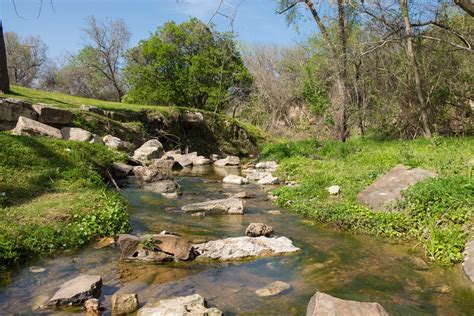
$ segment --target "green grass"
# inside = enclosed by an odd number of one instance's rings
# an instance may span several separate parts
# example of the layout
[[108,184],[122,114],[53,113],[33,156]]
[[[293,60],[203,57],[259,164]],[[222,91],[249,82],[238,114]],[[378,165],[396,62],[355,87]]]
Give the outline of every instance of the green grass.
[[[275,159],[281,162],[279,171],[284,177],[298,181],[301,185],[295,188],[284,187],[276,191],[279,203],[310,216],[316,220],[332,224],[345,229],[395,238],[414,240],[423,246],[427,257],[442,264],[456,263],[462,260],[462,251],[472,228],[472,212],[474,205],[474,183],[471,177],[472,169],[468,162],[474,155],[474,138],[435,138],[431,140],[420,139],[411,141],[380,141],[353,139],[345,143],[306,141],[271,144],[264,147],[262,151],[262,159]],[[357,202],[355,195],[397,164],[402,164],[412,167],[421,167],[435,171],[439,176],[435,179],[422,182],[404,192],[405,200],[396,205],[397,212],[386,213],[374,212]],[[332,185],[341,185],[341,194],[337,196],[329,196],[327,188]]]
[[59,250],[75,248],[97,237],[115,234],[129,230],[128,216],[125,205],[118,194],[108,189],[103,179],[105,171],[113,161],[124,160],[124,155],[111,150],[104,146],[85,143],[10,135],[6,133],[0,133],[0,213],[0,268],[9,266],[40,254],[47,254]]

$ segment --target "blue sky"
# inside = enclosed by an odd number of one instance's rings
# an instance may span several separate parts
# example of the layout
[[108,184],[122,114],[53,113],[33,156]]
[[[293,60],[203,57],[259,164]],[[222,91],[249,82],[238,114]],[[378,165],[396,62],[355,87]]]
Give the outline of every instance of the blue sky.
[[[0,15],[3,21],[5,31],[14,31],[23,36],[32,35],[38,35],[49,47],[48,53],[51,57],[58,57],[76,51],[80,48],[83,42],[81,29],[85,24],[85,18],[94,14],[98,19],[122,17],[131,30],[132,36],[131,46],[135,45],[140,39],[144,39],[159,26],[169,20],[180,22],[186,20],[191,16],[197,17],[206,22],[210,19],[220,0],[80,0],[53,0],[54,10],[50,5],[49,0],[45,0],[39,19],[37,16],[40,0],[15,0],[16,5],[20,18],[15,12],[13,0],[1,0],[1,6]],[[304,40],[316,28],[310,19],[299,21],[299,33],[292,27],[288,27],[283,16],[276,14],[276,0],[242,0],[235,23],[234,28],[240,41],[244,43],[273,43],[285,45],[290,45]],[[217,15],[214,20],[218,30],[223,31],[230,30],[229,20]],[[236,4],[241,0],[225,0],[223,8],[224,13],[233,11],[232,6]]]

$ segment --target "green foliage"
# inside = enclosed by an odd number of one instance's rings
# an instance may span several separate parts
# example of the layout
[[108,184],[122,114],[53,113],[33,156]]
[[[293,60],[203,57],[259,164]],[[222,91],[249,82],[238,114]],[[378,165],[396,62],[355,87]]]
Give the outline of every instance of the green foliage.
[[125,70],[130,88],[124,101],[148,104],[156,104],[186,106],[215,110],[236,93],[241,94],[248,94],[253,79],[243,64],[240,54],[231,35],[217,32],[197,19],[193,18],[179,25],[173,22],[168,22],[147,40],[141,41],[137,47],[130,50],[127,55],[127,66]]
[[[261,152],[264,159],[276,159],[280,161],[279,171],[288,178],[300,182],[300,187],[283,187],[274,192],[278,197],[278,203],[305,214],[319,221],[329,223],[345,229],[396,238],[417,240],[424,248],[426,256],[437,262],[445,265],[461,261],[463,249],[468,236],[466,232],[472,225],[472,211],[474,207],[474,185],[469,177],[469,166],[466,159],[474,155],[474,138],[435,138],[431,140],[399,141],[377,141],[352,139],[346,143],[334,142],[325,142],[319,143],[313,140],[266,145]],[[394,212],[385,213],[375,212],[357,203],[356,194],[398,163],[430,169],[437,172],[437,178],[421,182],[404,192],[404,200],[394,205]],[[336,184],[342,187],[341,195],[329,196],[326,188]]]
[[75,248],[97,237],[114,235],[129,230],[128,216],[125,205],[118,194],[109,192],[102,176],[113,161],[121,161],[126,157],[103,146],[86,143],[10,135],[0,132],[0,145],[2,149],[0,153],[0,190],[2,197],[0,224],[0,268],[16,263],[23,259],[31,258],[35,255],[66,249]]

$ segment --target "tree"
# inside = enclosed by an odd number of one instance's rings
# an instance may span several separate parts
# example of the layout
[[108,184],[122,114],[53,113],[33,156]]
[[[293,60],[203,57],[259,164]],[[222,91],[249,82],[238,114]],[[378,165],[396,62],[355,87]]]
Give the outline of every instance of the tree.
[[83,31],[86,42],[86,46],[77,56],[77,60],[92,71],[106,79],[114,88],[116,92],[116,100],[120,102],[124,94],[124,86],[122,78],[121,69],[124,54],[127,48],[131,35],[123,19],[109,20],[102,23],[98,22],[94,16],[88,18],[88,26]]
[[42,67],[47,59],[46,53],[47,47],[45,43],[38,37],[34,37],[30,36],[23,39],[17,34],[13,32],[6,32],[5,37],[8,66],[9,78],[13,84],[22,86],[31,87],[36,79],[39,77]]
[[7,62],[6,50],[4,37],[3,32],[3,27],[1,19],[0,22],[0,90],[4,93],[9,93],[10,91],[10,86],[8,73]]
[[249,94],[252,79],[243,62],[234,40],[230,34],[216,32],[212,25],[208,26],[197,19],[193,18],[179,25],[173,22],[169,22],[159,29],[149,38],[140,42],[138,46],[130,50],[127,54],[127,64],[125,72],[130,89],[125,98],[126,102],[187,106],[212,110],[220,109],[236,95]]
[[285,13],[289,23],[294,23],[299,14],[297,10],[299,4],[304,4],[309,10],[317,26],[331,57],[335,61],[333,64],[333,89],[331,97],[335,110],[334,120],[336,125],[336,136],[340,141],[345,141],[348,135],[347,122],[347,112],[349,101],[349,96],[347,78],[347,45],[346,22],[346,7],[345,0],[337,0],[337,16],[335,19],[337,22],[337,38],[332,37],[328,29],[328,25],[326,25],[321,17],[320,12],[315,8],[314,1],[308,0],[278,0],[280,8],[279,14]]

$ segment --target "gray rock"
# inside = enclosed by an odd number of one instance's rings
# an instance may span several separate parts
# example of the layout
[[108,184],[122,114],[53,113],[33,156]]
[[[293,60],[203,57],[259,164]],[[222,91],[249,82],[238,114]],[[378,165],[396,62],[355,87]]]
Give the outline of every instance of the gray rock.
[[125,145],[123,141],[120,138],[112,136],[113,135],[107,135],[103,137],[103,141],[107,147],[117,150],[121,150],[125,149]]
[[104,116],[106,116],[106,111],[103,110],[94,106],[86,105],[84,105],[84,104],[80,106],[80,110],[90,112]]
[[164,155],[164,150],[163,145],[157,140],[155,138],[144,143],[140,148],[136,149],[134,153],[133,158],[140,161],[146,161],[154,159],[158,159]]
[[318,291],[311,299],[308,305],[306,316],[325,316],[329,315],[354,316],[388,316],[388,314],[379,303],[360,302],[340,299]]
[[204,298],[198,294],[194,294],[189,296],[164,299],[162,299],[156,302],[149,302],[142,308],[138,311],[137,315],[140,316],[203,316],[222,316],[223,314],[218,308],[207,308]]
[[409,169],[402,165],[398,165],[381,177],[357,195],[357,200],[361,203],[367,205],[375,210],[384,211],[388,211],[391,204],[402,197],[401,192],[420,181],[436,176],[436,174],[430,171],[419,168]]
[[211,160],[202,156],[197,156],[192,158],[193,166],[198,166],[209,165],[211,162]]
[[210,212],[211,214],[215,213],[228,214],[244,214],[243,204],[241,200],[233,198],[228,198],[230,199],[225,199],[215,200],[198,203],[189,204],[181,207],[182,211],[187,212],[194,212],[203,211]]
[[262,223],[251,223],[246,229],[245,234],[250,237],[258,237],[263,236],[270,237],[274,232],[273,227],[270,226]]
[[154,192],[156,193],[165,194],[164,196],[169,198],[173,198],[177,197],[169,194],[174,194],[178,188],[178,185],[176,181],[171,179],[164,179],[166,180],[162,180],[144,184],[143,188],[148,191]]
[[63,127],[62,129],[61,127],[61,132],[64,139],[73,141],[88,142],[93,138],[93,134],[83,129],[74,127]]
[[232,196],[232,197],[237,198],[246,199],[255,197],[256,196],[250,193],[245,191],[242,191],[237,193],[233,195]]
[[274,177],[270,175],[271,176],[267,176],[257,181],[257,184],[264,185],[276,185],[280,183],[280,179],[278,177]]
[[274,161],[266,161],[264,162],[260,162],[255,165],[255,168],[260,169],[266,169],[274,171],[275,170],[278,168],[278,164]]
[[226,158],[217,160],[214,163],[215,166],[218,167],[235,166],[239,166],[240,164],[240,158],[236,156],[227,156]]
[[71,111],[54,107],[44,104],[35,104],[31,107],[38,113],[38,121],[47,124],[55,124],[66,125],[70,123],[75,115]]
[[118,237],[117,244],[121,250],[121,260],[128,261],[162,262],[176,261],[183,261],[192,260],[194,257],[194,251],[193,246],[179,236],[171,235],[161,235],[157,234],[140,236],[141,237],[127,234],[123,234]]
[[251,181],[258,181],[262,179],[272,177],[272,176],[271,172],[265,171],[260,171],[253,169],[248,169],[243,171],[246,175],[247,173],[247,178]]
[[116,315],[119,314],[123,314],[134,313],[138,308],[139,303],[138,300],[138,295],[136,294],[114,294],[112,297],[111,301],[112,307],[112,314]]
[[63,137],[60,130],[56,128],[50,126],[33,120],[25,117],[21,116],[18,121],[14,130],[13,129],[13,134],[18,135],[41,136],[47,136],[55,138],[62,139]]
[[462,265],[464,271],[471,281],[472,282],[474,283],[474,239],[473,239],[467,243],[464,253],[465,257],[464,261]]
[[37,112],[34,110],[31,104],[22,100],[16,99],[9,98],[5,99],[0,99],[0,122],[6,122],[5,127],[10,127],[13,123],[13,127],[20,117],[25,117],[34,120],[36,120],[38,116]]
[[244,178],[240,176],[234,175],[227,175],[227,176],[223,178],[223,182],[227,184],[234,184],[239,185],[248,184],[249,182],[247,178]]
[[291,253],[301,250],[299,248],[295,247],[289,239],[285,237],[272,238],[264,237],[263,236],[254,238],[250,237],[238,237],[222,239],[194,245],[199,257],[223,260],[230,260],[241,259],[249,257],[259,257],[268,256]]
[[50,306],[54,306],[81,305],[87,300],[91,298],[99,298],[100,292],[102,285],[102,280],[101,276],[95,275],[81,275],[77,277],[64,283],[60,288],[49,301],[48,304]]
[[112,170],[114,175],[119,178],[123,178],[129,175],[130,175],[134,168],[133,166],[128,165],[124,163],[120,163],[114,162],[112,165]]
[[275,281],[264,287],[255,291],[255,292],[259,297],[263,297],[274,296],[279,294],[290,289],[291,285],[285,282],[279,281]]

